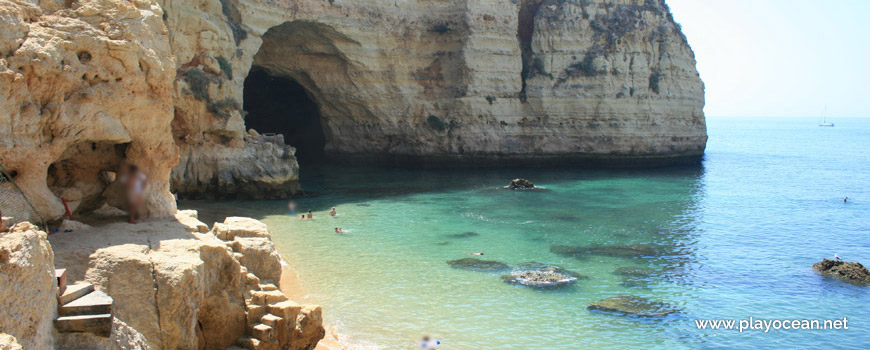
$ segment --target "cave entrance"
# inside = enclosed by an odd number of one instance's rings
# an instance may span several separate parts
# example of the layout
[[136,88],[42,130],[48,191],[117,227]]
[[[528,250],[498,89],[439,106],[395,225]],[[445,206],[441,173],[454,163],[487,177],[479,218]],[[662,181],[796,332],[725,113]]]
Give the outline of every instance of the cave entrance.
[[317,105],[304,87],[294,79],[283,76],[271,75],[267,70],[254,65],[244,83],[244,109],[246,113],[245,122],[247,128],[255,130],[260,133],[272,133],[284,135],[285,143],[296,148],[296,156],[299,161],[309,163],[323,160],[326,140],[321,123],[321,116]]

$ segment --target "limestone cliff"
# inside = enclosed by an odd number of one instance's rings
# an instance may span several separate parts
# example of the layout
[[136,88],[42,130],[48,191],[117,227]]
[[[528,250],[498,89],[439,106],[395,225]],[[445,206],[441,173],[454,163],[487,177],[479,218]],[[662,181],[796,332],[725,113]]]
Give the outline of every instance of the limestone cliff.
[[[703,85],[696,70],[693,53],[662,0],[619,0],[425,1],[282,1],[224,0],[217,3],[162,2],[169,15],[167,22],[180,68],[177,81],[192,88],[180,91],[185,104],[176,104],[176,122],[209,124],[209,133],[223,135],[225,145],[243,140],[243,81],[252,67],[299,82],[319,108],[328,156],[339,158],[463,163],[514,160],[533,162],[656,165],[699,160],[706,143]],[[213,142],[204,137],[179,143],[191,150]],[[230,101],[216,113],[209,112],[214,101]],[[176,168],[178,184],[187,181],[182,169]],[[201,72],[209,77],[204,84],[197,78]]]
[[[42,1],[0,0],[0,142],[0,163],[11,172],[18,184],[46,219],[56,219],[65,212],[60,197],[67,199],[72,211],[96,208],[112,196],[103,196],[108,184],[99,179],[102,170],[116,171],[124,164],[135,164],[148,175],[145,202],[146,214],[167,215],[176,211],[169,190],[169,171],[178,159],[170,128],[173,111],[173,82],[176,70],[162,18],[164,12],[157,4],[146,1],[76,1],[72,7],[69,1]],[[15,218],[21,222],[31,218]],[[11,189],[2,186],[0,192]]]
[[299,84],[317,109],[316,133],[322,133],[326,157],[345,159],[481,165],[506,161],[624,165],[662,165],[699,160],[706,144],[703,85],[696,70],[693,54],[663,0],[399,0],[220,0],[198,1],[154,0],[106,0],[50,1],[0,0],[0,159],[47,219],[62,216],[61,196],[78,212],[96,208],[113,196],[99,175],[133,163],[150,175],[146,206],[151,214],[169,215],[175,211],[168,188],[190,197],[286,197],[299,191],[295,143],[284,144],[269,130],[246,131],[245,81],[252,70]]

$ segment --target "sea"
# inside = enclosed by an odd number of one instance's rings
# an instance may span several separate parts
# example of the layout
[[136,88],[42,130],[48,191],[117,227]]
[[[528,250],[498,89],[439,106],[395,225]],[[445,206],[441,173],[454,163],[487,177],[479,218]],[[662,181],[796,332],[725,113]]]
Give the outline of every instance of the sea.
[[[301,165],[301,185],[308,195],[294,200],[297,211],[291,216],[287,201],[183,201],[180,206],[199,209],[207,217],[227,213],[258,218],[268,224],[279,251],[292,266],[311,299],[322,305],[325,321],[353,349],[413,349],[424,334],[440,340],[444,349],[870,349],[870,289],[821,276],[812,270],[813,263],[837,255],[845,260],[870,263],[870,118],[834,119],[835,127],[819,127],[815,118],[711,118],[707,119],[709,139],[702,165],[652,169],[612,170],[569,168],[521,168],[437,170],[336,165]],[[573,285],[541,289],[506,282],[501,276],[519,270],[529,262],[556,266],[581,276]],[[722,320],[748,324],[819,320],[844,321],[846,329],[698,329],[699,322]],[[655,315],[635,315],[588,309],[589,304],[615,297],[647,303],[667,312]],[[500,261],[509,267],[499,271],[457,268],[447,262],[466,258]],[[514,191],[502,188],[516,177],[534,181],[538,190]],[[298,215],[311,209],[314,220],[301,220]],[[334,206],[337,216],[327,215]]]

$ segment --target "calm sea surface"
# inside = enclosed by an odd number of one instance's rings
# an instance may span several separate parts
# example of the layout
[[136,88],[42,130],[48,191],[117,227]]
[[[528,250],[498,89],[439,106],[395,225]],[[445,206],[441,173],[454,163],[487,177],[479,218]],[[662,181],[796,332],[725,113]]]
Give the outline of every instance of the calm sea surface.
[[[870,349],[870,290],[821,277],[811,270],[811,264],[836,253],[847,260],[870,263],[870,119],[840,119],[834,128],[818,128],[815,118],[708,118],[709,141],[703,166],[647,170],[613,171],[565,169],[520,169],[443,171],[302,165],[302,184],[313,195],[297,200],[299,210],[313,209],[316,220],[303,221],[288,215],[286,201],[183,202],[181,206],[199,208],[207,219],[230,213],[260,218],[270,226],[279,249],[292,264],[314,300],[324,306],[325,319],[346,338],[370,348],[410,349],[423,333],[441,339],[444,349],[710,349],[743,348]],[[498,273],[452,269],[445,261],[467,257],[466,252],[485,251],[485,258],[513,265],[531,261],[558,265],[588,277],[567,288],[540,291],[503,282]],[[749,319],[848,319],[849,330],[712,331],[696,329],[694,319]],[[669,304],[681,311],[661,318],[628,317],[586,310],[588,303],[619,295],[639,296]],[[653,257],[565,256],[551,252],[552,245],[620,247],[635,244],[652,245],[658,253]],[[515,177],[527,177],[546,189],[538,191],[511,191],[499,189]],[[648,267],[650,276],[629,278],[613,273],[618,267]],[[340,215],[331,218],[326,212],[334,205]],[[336,236],[334,227],[343,227],[348,233]],[[469,237],[450,236],[467,232],[478,233]]]

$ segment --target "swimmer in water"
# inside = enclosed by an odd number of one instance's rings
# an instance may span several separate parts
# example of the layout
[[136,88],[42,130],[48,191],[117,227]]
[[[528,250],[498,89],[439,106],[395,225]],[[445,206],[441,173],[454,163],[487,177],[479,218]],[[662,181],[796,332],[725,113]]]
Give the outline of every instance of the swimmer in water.
[[422,341],[419,342],[420,348],[426,350],[434,350],[441,344],[440,340],[436,339],[432,339],[428,336],[423,336]]
[[305,220],[305,215],[304,214],[300,216],[301,221],[302,220]]
[[344,232],[340,227],[336,227],[335,230],[336,233],[340,233],[339,234]]
[[334,206],[329,213],[329,215],[334,217],[335,215],[336,217],[336,209]]
[[485,254],[482,252],[473,252],[471,253],[466,253],[466,254],[474,256],[482,256]]
[[313,215],[311,210],[309,208],[307,216],[308,219],[313,219]]

